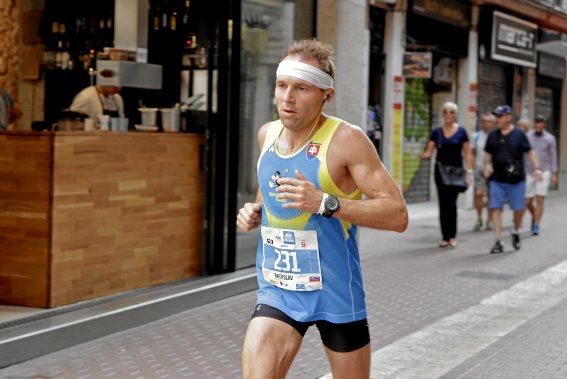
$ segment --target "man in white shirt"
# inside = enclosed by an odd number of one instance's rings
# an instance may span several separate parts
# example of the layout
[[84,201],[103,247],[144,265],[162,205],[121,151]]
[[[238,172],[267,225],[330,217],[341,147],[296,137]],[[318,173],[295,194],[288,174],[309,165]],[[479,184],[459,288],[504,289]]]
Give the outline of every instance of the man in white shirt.
[[546,131],[546,119],[542,116],[538,115],[535,120],[534,129],[527,133],[528,140],[536,154],[542,173],[542,180],[537,181],[534,174],[535,169],[531,163],[526,159],[526,207],[532,216],[531,231],[534,236],[540,234],[540,222],[543,214],[544,200],[547,195],[550,184],[557,185],[558,181],[557,144],[555,137],[550,133]]
[[123,100],[119,93],[121,87],[97,85],[95,86],[90,86],[80,91],[75,97],[70,107],[70,111],[81,113],[96,121],[99,115],[109,115],[111,118],[118,117],[124,118],[124,105]]

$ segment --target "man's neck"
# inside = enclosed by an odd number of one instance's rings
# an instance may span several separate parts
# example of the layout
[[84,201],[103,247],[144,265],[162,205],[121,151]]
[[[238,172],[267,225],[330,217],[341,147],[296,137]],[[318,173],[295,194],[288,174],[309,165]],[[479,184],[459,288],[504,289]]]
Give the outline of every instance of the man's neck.
[[501,128],[501,132],[503,135],[507,135],[509,133],[513,130],[513,125],[511,124],[509,124]]

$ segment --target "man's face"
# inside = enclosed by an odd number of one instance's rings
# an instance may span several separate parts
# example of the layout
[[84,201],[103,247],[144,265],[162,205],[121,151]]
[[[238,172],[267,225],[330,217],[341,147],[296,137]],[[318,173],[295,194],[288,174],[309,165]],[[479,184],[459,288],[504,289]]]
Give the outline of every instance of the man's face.
[[[276,81],[275,96],[278,114],[284,126],[289,129],[295,130],[311,126],[314,118],[316,118],[323,105],[323,102],[328,95],[332,95],[332,90],[323,90],[303,80],[294,77],[282,75],[278,77]],[[285,59],[293,59],[320,68],[317,61],[313,58],[301,58],[298,56],[290,56]]]
[[101,86],[100,89],[101,93],[106,96],[117,94],[119,93],[121,89],[120,87],[112,86]]
[[482,128],[486,133],[494,127],[494,122],[492,118],[487,117],[483,117],[481,123]]
[[540,122],[536,122],[534,125],[534,129],[536,133],[542,133],[545,129],[545,122],[541,121]]
[[506,127],[510,124],[512,119],[512,115],[508,114],[504,114],[499,116],[497,114],[496,119],[497,126],[501,129],[505,128]]

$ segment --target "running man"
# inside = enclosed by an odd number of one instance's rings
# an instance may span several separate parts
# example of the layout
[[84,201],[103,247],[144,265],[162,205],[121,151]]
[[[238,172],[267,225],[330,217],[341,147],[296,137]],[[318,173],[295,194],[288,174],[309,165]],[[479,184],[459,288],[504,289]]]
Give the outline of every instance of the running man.
[[258,164],[259,192],[255,203],[247,203],[241,208],[237,217],[237,225],[243,232],[261,226],[257,258],[258,289],[256,306],[245,337],[242,364],[244,378],[269,377],[284,378],[299,349],[308,327],[317,325],[335,378],[368,378],[370,370],[370,339],[359,255],[355,237],[357,225],[400,232],[406,229],[408,222],[406,205],[398,188],[381,162],[373,145],[363,130],[342,120],[323,113],[323,106],[334,98],[334,67],[331,46],[315,40],[303,40],[292,43],[283,53],[277,72],[275,96],[279,120],[265,124],[259,129],[258,137],[261,153]]
[[[536,154],[542,173],[542,180],[538,181],[536,180],[534,167],[529,160],[526,160],[526,207],[532,216],[531,227],[531,231],[534,236],[540,234],[540,222],[543,214],[544,204],[544,200],[547,195],[550,183],[554,185],[558,184],[557,145],[555,137],[550,133],[546,131],[546,119],[542,116],[537,116],[535,120],[534,129],[527,133],[528,140]],[[534,206],[534,196],[536,204]]]

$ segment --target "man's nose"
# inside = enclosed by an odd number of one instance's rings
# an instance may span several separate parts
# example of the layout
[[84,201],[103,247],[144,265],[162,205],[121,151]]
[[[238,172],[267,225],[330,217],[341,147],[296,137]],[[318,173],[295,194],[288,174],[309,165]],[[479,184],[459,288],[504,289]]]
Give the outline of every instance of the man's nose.
[[292,88],[287,88],[284,92],[283,97],[283,101],[287,103],[290,103],[294,101],[294,97],[293,90]]

